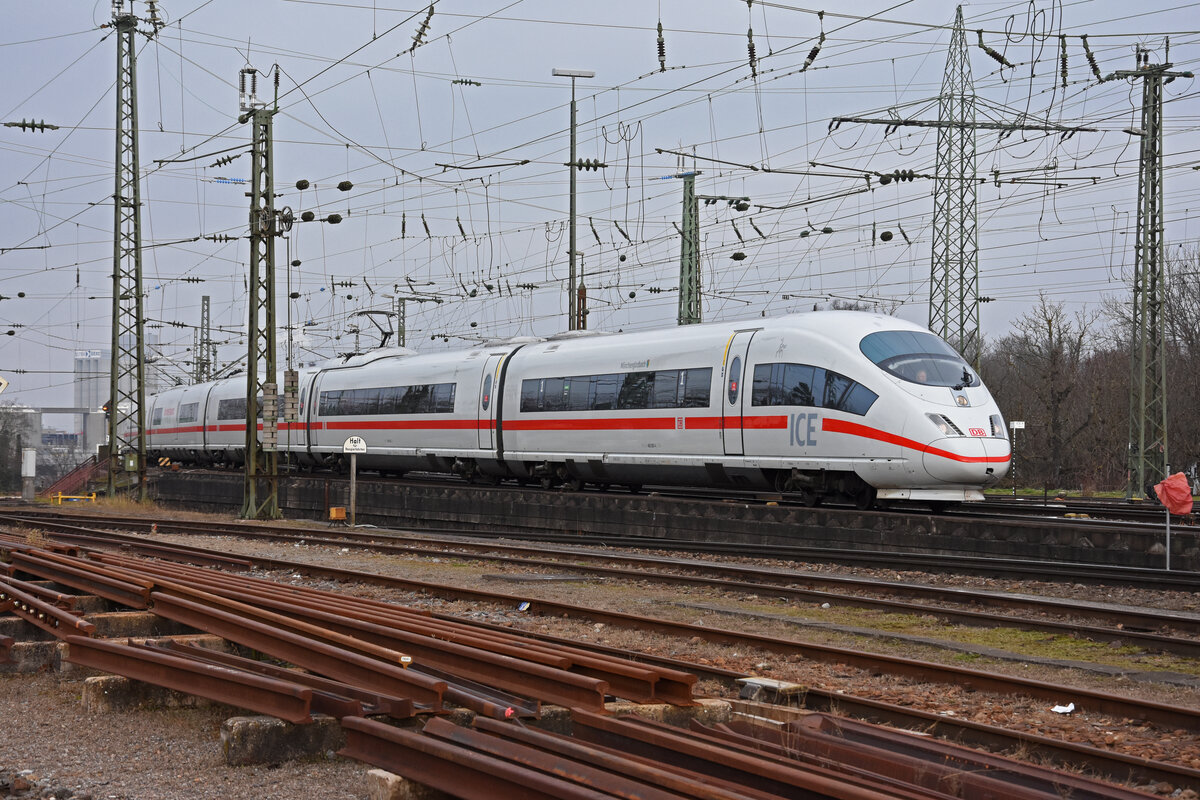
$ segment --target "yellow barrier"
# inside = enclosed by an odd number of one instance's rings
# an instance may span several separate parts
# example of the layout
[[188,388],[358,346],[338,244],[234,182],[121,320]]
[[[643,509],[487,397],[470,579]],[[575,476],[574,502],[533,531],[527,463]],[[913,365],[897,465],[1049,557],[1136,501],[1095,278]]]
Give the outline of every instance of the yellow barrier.
[[52,497],[59,506],[64,499],[74,501],[89,501],[94,503],[96,498],[96,493],[92,493],[89,495],[76,496],[70,495],[65,495],[60,492]]

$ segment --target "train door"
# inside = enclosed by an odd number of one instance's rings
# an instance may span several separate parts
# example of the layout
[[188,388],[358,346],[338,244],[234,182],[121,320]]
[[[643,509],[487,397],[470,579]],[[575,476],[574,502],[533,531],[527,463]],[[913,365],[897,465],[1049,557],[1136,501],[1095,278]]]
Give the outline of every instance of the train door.
[[722,369],[724,380],[721,394],[722,412],[722,432],[725,455],[740,455],[744,454],[742,420],[743,397],[748,393],[744,389],[745,375],[747,371],[747,357],[749,345],[755,331],[740,331],[733,334],[727,346]]
[[487,357],[484,363],[479,395],[477,399],[477,417],[478,445],[480,449],[495,450],[495,425],[497,402],[498,367],[504,356],[503,354],[492,354]]

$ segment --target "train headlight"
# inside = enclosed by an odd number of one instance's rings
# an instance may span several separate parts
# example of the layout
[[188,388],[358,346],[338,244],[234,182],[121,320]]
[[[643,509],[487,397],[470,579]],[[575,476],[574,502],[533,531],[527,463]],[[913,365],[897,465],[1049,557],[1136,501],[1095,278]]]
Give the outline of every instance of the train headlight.
[[995,438],[1007,438],[1007,432],[1001,415],[997,414],[990,415],[991,435]]
[[928,413],[927,417],[941,432],[945,436],[961,436],[962,432],[947,416],[932,413]]

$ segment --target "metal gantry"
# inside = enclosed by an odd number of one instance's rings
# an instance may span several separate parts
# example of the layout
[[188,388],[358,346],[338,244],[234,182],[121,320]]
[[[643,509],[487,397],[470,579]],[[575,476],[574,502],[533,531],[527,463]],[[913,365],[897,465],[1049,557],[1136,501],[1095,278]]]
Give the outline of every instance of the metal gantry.
[[1170,63],[1150,64],[1150,52],[1139,49],[1136,56],[1138,69],[1116,72],[1106,78],[1141,79],[1143,86],[1140,136],[1140,148],[1135,255],[1132,291],[1131,362],[1129,430],[1129,473],[1126,491],[1126,498],[1142,497],[1143,492],[1152,493],[1151,486],[1166,477],[1169,460],[1167,447],[1166,292],[1165,280],[1163,194],[1163,85],[1179,77],[1192,77],[1191,72],[1172,72]]
[[215,367],[215,345],[212,339],[211,330],[210,296],[204,295],[201,299],[201,314],[199,326],[196,331],[193,350],[193,379],[195,383],[202,383],[212,380]]
[[988,300],[979,296],[976,142],[976,130],[1060,132],[1066,134],[1097,130],[1089,127],[1033,123],[1024,120],[1017,122],[978,121],[962,11],[958,6],[939,101],[939,119],[834,117],[834,125],[845,122],[885,125],[889,132],[900,127],[929,127],[938,129],[934,190],[933,235],[929,311],[929,327],[956,348],[964,358],[978,367],[982,341],[979,320],[979,304]]
[[678,325],[696,324],[701,322],[701,294],[698,201],[695,192],[695,181],[697,172],[680,173],[676,176],[683,179],[683,202],[679,292],[678,303]]
[[576,152],[577,134],[576,78],[594,78],[594,71],[561,69],[552,69],[554,77],[571,77],[570,128],[569,183],[569,227],[568,330],[577,330],[586,328],[585,314],[580,304],[581,291],[577,286],[577,240],[576,207],[577,171],[580,167]]
[[122,473],[134,476],[139,502],[146,498],[145,377],[144,321],[142,282],[142,244],[141,240],[135,38],[138,20],[132,12],[124,12],[124,2],[114,0],[113,7],[117,46],[115,173],[114,208],[114,246],[112,282],[112,329],[110,378],[108,495],[112,496],[125,484],[119,477]]
[[947,340],[970,363],[978,364],[980,349],[977,199],[975,174],[976,162],[976,105],[965,34],[962,9],[958,6],[939,101],[939,121],[935,172],[930,281],[929,328]]
[[[274,204],[273,157],[273,118],[277,109],[268,107],[256,99],[257,72],[252,69],[244,69],[241,74],[242,101],[239,122],[251,122],[252,129],[250,210],[249,214],[250,242],[248,293],[248,340],[244,498],[242,517],[252,519],[270,519],[280,517],[278,498],[278,402],[275,303],[275,241],[279,224]],[[248,94],[246,85],[247,79],[251,82]],[[259,422],[262,427],[260,441]]]

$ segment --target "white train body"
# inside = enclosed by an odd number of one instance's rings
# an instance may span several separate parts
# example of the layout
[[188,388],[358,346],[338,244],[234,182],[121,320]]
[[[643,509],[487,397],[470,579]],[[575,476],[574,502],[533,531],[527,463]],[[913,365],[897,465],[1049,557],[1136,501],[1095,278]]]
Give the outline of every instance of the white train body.
[[[634,485],[649,483],[754,487],[798,492],[808,500],[835,495],[870,505],[876,498],[955,502],[982,499],[982,489],[998,481],[1009,468],[1011,453],[1004,420],[985,386],[948,345],[921,327],[888,316],[831,310],[741,323],[718,323],[625,334],[565,334],[545,340],[514,341],[457,352],[419,355],[403,348],[383,350],[301,371],[299,421],[279,423],[279,448],[301,466],[336,463],[346,437],[360,435],[369,446],[359,468],[400,473],[413,470],[454,471],[470,477]],[[148,452],[196,463],[240,463],[245,444],[245,378],[171,389],[151,399]]]

